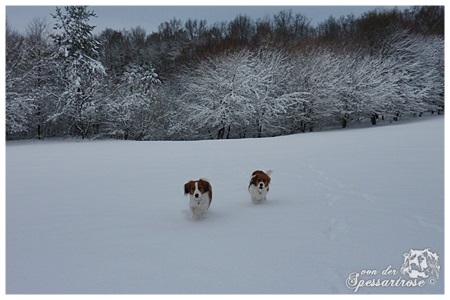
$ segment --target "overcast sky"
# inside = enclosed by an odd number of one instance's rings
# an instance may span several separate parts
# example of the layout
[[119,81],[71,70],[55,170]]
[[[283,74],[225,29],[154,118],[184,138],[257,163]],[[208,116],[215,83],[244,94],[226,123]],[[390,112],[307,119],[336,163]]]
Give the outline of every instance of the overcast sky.
[[[353,14],[357,17],[368,11],[381,8],[394,8],[395,6],[315,6],[308,5],[270,6],[195,6],[178,6],[89,6],[89,9],[94,11],[98,17],[92,18],[90,23],[96,26],[95,33],[99,33],[106,28],[110,28],[118,30],[125,29],[130,29],[139,26],[145,29],[147,33],[157,31],[158,25],[173,18],[181,19],[184,23],[188,18],[202,20],[206,20],[208,25],[223,21],[232,21],[238,14],[248,15],[254,20],[270,17],[282,10],[291,9],[295,13],[300,13],[311,20],[311,25],[315,25],[331,16],[338,17]],[[6,10],[6,15],[7,21],[11,28],[20,32],[25,33],[27,27],[31,20],[35,18],[45,19],[50,25],[54,25],[54,21],[50,14],[55,12],[55,5],[37,6],[10,6],[13,4],[7,3]],[[156,1],[147,1],[148,5]],[[299,1],[295,2],[300,4],[305,2]],[[406,6],[400,6],[401,10]]]

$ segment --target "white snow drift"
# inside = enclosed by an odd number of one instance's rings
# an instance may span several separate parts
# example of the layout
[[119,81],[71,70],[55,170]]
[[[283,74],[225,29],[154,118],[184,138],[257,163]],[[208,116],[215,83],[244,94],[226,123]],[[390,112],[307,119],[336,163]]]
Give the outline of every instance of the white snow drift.
[[[6,293],[240,293],[354,293],[351,280],[357,273],[367,286],[358,287],[357,293],[444,293],[444,117],[435,117],[421,121],[377,128],[333,131],[260,139],[183,142],[59,141],[8,142],[6,146]],[[406,253],[427,248],[439,256],[439,278],[424,278],[423,286],[377,286],[369,280],[413,280],[404,275],[382,272],[388,269],[400,271]],[[201,220],[192,220],[182,186],[187,180],[208,177],[213,185],[214,197],[208,216]],[[250,176],[255,169],[274,169],[270,193],[265,204],[252,205],[247,189]]]

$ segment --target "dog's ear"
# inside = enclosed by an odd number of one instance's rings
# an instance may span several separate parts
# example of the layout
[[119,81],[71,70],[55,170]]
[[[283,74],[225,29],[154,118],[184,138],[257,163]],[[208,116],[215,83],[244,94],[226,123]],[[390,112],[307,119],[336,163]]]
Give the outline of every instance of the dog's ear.
[[184,185],[184,191],[185,197],[190,191],[191,186],[193,182],[192,180],[188,182]]
[[199,180],[202,182],[204,190],[204,192],[209,192],[210,190],[210,184],[209,182],[204,180]]
[[257,176],[254,172],[250,181],[249,186],[253,184],[256,184],[257,178]]

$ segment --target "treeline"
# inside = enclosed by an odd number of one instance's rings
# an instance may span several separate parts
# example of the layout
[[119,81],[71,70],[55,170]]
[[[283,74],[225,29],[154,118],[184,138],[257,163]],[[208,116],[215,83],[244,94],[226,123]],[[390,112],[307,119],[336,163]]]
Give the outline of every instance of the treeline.
[[426,112],[441,113],[444,108],[444,8],[435,6],[417,7],[402,11],[396,9],[371,11],[358,18],[351,15],[337,19],[331,17],[314,28],[308,18],[288,10],[280,12],[269,19],[252,20],[249,16],[239,15],[232,21],[207,26],[206,21],[173,19],[160,25],[157,32],[148,34],[140,27],[119,31],[108,29],[94,36],[88,20],[96,15],[86,7],[72,7],[57,10],[53,16],[55,24],[52,32],[42,20],[33,20],[24,36],[6,26],[6,133],[8,139],[80,136],[86,139],[107,137],[142,140],[173,140],[256,137],[280,135],[315,130],[330,126],[346,127],[353,122],[369,121],[374,125],[380,117],[395,120],[403,116],[421,115]]
[[354,15],[343,16],[338,18],[331,17],[316,26],[311,25],[311,20],[301,14],[296,14],[289,10],[281,11],[271,18],[254,20],[246,15],[239,15],[233,20],[229,22],[225,21],[208,26],[205,20],[188,19],[185,23],[178,19],[172,19],[159,25],[158,31],[148,34],[140,27],[120,31],[109,29],[102,32],[98,37],[102,44],[100,60],[113,76],[120,75],[126,67],[131,62],[143,65],[151,64],[163,80],[177,73],[185,66],[195,64],[209,57],[219,55],[226,52],[244,49],[256,50],[262,47],[266,47],[290,51],[298,51],[310,46],[336,49],[344,49],[348,51],[361,48],[371,51],[376,51],[387,37],[395,31],[407,29],[410,34],[435,35],[444,37],[444,7],[432,6],[414,7],[407,10],[401,11],[397,9],[369,11],[357,19]]

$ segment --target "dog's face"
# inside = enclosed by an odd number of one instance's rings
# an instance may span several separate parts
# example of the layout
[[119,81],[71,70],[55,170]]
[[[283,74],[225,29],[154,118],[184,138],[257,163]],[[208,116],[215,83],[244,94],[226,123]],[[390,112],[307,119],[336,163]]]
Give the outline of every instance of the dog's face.
[[427,278],[431,274],[435,274],[435,276],[439,277],[439,271],[440,267],[438,264],[438,256],[434,253],[428,249],[423,250],[410,250],[410,252],[404,254],[404,262],[400,271],[404,274],[408,274],[412,278],[420,278],[418,277]]
[[210,185],[207,181],[200,179],[201,180],[194,181],[190,181],[184,185],[185,196],[186,195],[190,194],[189,195],[194,198],[197,199],[202,197],[202,195],[210,191]]
[[250,185],[252,185],[256,186],[259,190],[268,189],[271,179],[267,174],[262,171],[255,171],[254,173],[253,171],[252,177],[250,183]]

